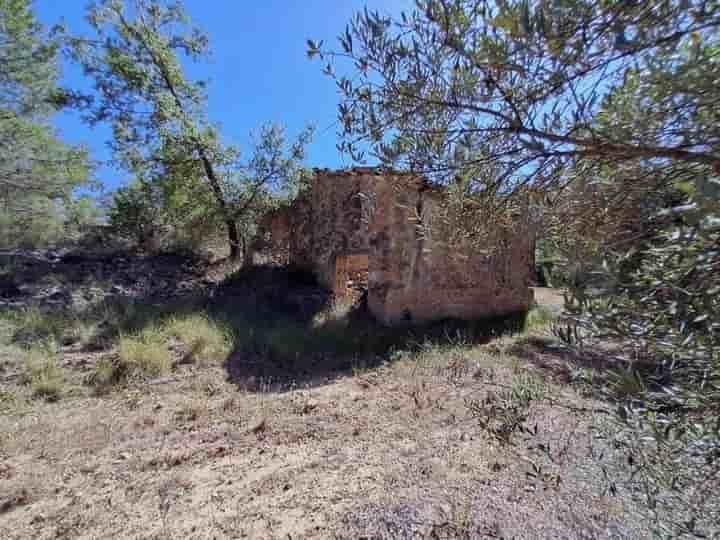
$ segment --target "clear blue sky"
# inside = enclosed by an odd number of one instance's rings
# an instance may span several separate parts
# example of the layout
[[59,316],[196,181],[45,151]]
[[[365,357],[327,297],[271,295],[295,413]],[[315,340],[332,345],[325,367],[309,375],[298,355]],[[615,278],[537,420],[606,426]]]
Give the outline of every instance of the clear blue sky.
[[[308,152],[308,165],[333,168],[349,165],[336,151],[336,109],[339,97],[332,81],[321,73],[322,64],[306,58],[306,39],[311,38],[336,45],[336,39],[354,13],[365,6],[392,14],[413,8],[413,0],[185,0],[184,4],[193,22],[209,35],[213,54],[208,63],[192,67],[188,73],[193,77],[209,79],[209,114],[212,122],[220,122],[225,139],[243,147],[247,146],[249,132],[266,122],[283,122],[291,135],[298,133],[306,123],[313,123],[317,129],[315,140]],[[106,127],[87,128],[76,113],[62,113],[55,122],[63,139],[69,142],[86,144],[91,150],[94,159],[103,161],[110,158],[105,146],[111,131]],[[73,33],[87,33],[88,28],[84,20],[86,0],[36,0],[37,16],[47,26],[64,21]],[[113,189],[127,180],[127,174],[108,167],[101,167],[96,174],[107,189]],[[71,88],[86,89],[91,87],[76,67],[65,65],[63,83]]]

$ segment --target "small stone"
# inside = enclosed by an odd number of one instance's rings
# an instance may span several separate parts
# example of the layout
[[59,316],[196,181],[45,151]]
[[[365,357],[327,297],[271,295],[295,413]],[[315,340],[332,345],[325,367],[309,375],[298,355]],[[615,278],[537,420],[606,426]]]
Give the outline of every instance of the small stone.
[[311,412],[317,408],[319,404],[315,401],[313,400],[309,400],[311,401],[306,402],[302,409],[303,414],[307,414]]
[[266,427],[266,422],[265,418],[262,418],[252,424],[249,430],[250,432],[255,433],[259,433],[265,431]]

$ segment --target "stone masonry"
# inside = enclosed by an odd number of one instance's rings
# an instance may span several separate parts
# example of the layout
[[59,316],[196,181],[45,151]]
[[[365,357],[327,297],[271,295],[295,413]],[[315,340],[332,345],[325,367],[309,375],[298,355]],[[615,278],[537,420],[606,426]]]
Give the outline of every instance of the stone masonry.
[[502,232],[502,249],[484,253],[470,246],[450,246],[442,226],[436,226],[432,220],[442,202],[443,191],[412,175],[369,168],[357,168],[344,171],[316,170],[314,179],[291,206],[269,214],[260,226],[265,249],[281,256],[279,261],[312,271],[320,284],[341,298],[353,295],[366,287],[369,311],[383,324],[420,323],[450,318],[472,320],[526,311],[531,305],[531,244],[525,216],[519,216],[513,233]]

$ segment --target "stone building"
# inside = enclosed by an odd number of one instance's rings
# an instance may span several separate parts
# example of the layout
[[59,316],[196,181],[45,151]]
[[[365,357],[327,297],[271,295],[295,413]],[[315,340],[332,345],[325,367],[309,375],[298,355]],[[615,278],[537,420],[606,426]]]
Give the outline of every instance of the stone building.
[[336,297],[346,297],[366,288],[369,309],[378,320],[386,324],[419,323],[451,318],[469,320],[510,314],[528,310],[533,295],[529,287],[531,274],[531,245],[524,216],[519,216],[512,233],[503,232],[502,249],[486,253],[471,246],[459,247],[448,242],[447,233],[431,222],[442,201],[443,190],[411,175],[370,168],[356,168],[342,171],[316,170],[314,179],[291,206],[280,209],[266,216],[260,228],[266,250],[274,255],[276,262],[287,263],[313,272],[321,285],[333,292]]

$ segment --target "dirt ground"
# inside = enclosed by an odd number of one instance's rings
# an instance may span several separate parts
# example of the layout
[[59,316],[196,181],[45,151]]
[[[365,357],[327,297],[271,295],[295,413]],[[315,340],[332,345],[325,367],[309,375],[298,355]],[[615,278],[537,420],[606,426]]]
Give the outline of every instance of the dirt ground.
[[106,351],[80,351],[70,345],[62,350],[62,361],[73,382],[61,400],[52,403],[30,398],[12,369],[13,349],[3,350],[3,391],[0,403],[0,538],[246,538],[269,539],[330,538],[645,538],[645,527],[632,494],[621,486],[623,454],[610,443],[612,404],[595,395],[577,374],[572,357],[558,346],[545,327],[476,344],[450,337],[443,342],[428,342],[411,350],[393,349],[370,366],[359,356],[346,371],[298,380],[249,375],[246,381],[230,376],[232,366],[258,360],[237,349],[223,365],[205,366],[177,364],[169,375],[117,388],[101,396],[87,389],[87,376]]

